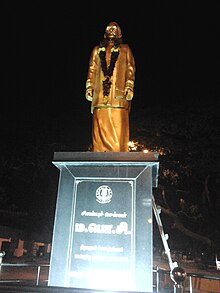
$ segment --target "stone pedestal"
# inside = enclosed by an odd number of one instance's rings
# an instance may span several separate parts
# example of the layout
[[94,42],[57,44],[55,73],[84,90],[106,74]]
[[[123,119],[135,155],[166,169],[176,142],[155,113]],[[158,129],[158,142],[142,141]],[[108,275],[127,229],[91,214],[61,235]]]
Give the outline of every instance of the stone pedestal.
[[56,152],[53,163],[60,171],[52,245],[50,268],[48,286],[54,286],[102,290],[153,292],[153,274],[152,225],[153,221],[152,206],[152,188],[157,186],[158,170],[159,166],[157,153],[130,152],[126,153],[108,152],[104,153],[82,152]]

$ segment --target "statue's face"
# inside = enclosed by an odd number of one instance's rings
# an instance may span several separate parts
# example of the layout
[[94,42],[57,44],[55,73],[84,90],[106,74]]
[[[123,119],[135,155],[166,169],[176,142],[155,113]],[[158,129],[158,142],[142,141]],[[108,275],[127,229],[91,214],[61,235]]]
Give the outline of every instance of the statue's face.
[[112,22],[113,23],[110,23],[107,27],[105,31],[105,38],[110,39],[122,38],[121,37],[121,32],[120,28],[116,23]]

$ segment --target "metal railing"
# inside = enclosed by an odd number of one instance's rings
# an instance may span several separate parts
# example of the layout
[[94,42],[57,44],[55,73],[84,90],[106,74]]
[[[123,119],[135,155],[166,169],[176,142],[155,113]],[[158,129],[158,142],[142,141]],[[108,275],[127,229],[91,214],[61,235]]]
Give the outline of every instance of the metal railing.
[[[49,268],[49,264],[38,264],[14,263],[3,263],[1,264],[0,265],[0,284],[3,283],[20,283],[24,282],[27,283],[31,283],[36,286],[38,286],[40,282],[41,272],[42,272],[42,268],[47,268],[46,276],[48,276]],[[24,272],[24,278],[15,278],[17,274],[19,277],[18,267],[20,271],[23,267],[24,268],[29,270]],[[41,280],[41,283],[43,283],[47,284],[47,278],[43,280]],[[35,270],[31,271],[31,276],[28,272],[31,268]],[[6,276],[11,275],[11,277],[9,278],[5,278],[5,274]],[[10,271],[6,271],[5,269],[11,269]],[[28,274],[29,278],[25,277]],[[14,269],[18,269],[15,272]]]
[[[17,284],[15,283],[24,284],[30,284],[34,286],[38,286],[43,284],[47,286],[48,280],[49,268],[49,264],[37,264],[13,263],[15,264],[9,263],[2,263],[0,266],[0,289],[2,284]],[[153,292],[159,293],[162,288],[164,293],[166,292],[165,283],[169,283],[170,287],[167,287],[167,292],[172,292],[170,291],[173,287],[173,282],[170,277],[170,270],[161,269],[158,265],[156,268],[153,268]],[[208,275],[196,273],[187,273],[188,283],[187,289],[183,289],[181,292],[195,293],[200,292],[219,292],[217,291],[213,291],[213,289],[209,291],[201,291],[201,288],[195,288],[193,285],[193,279],[203,279],[211,281],[219,282],[218,288],[220,288],[220,276]],[[22,273],[22,268],[26,270]]]
[[[205,274],[197,273],[189,273],[188,271],[187,275],[187,279],[184,283],[183,286],[183,290],[179,292],[183,292],[192,293],[208,292],[212,293],[217,292],[215,293],[220,292],[220,274],[217,276]],[[170,288],[175,287],[174,286],[170,277],[170,272],[171,271],[162,269],[158,266],[157,267],[153,269],[154,277],[154,292],[159,293],[161,289],[164,289],[164,285],[161,281],[162,276],[167,276],[166,280],[170,280],[169,284],[171,284],[169,288],[167,288],[168,292],[170,292]],[[216,282],[216,291],[213,290],[209,282],[209,288],[211,289],[206,290],[201,288],[201,282],[198,282],[198,280],[203,280]],[[187,282],[187,287],[186,285]]]

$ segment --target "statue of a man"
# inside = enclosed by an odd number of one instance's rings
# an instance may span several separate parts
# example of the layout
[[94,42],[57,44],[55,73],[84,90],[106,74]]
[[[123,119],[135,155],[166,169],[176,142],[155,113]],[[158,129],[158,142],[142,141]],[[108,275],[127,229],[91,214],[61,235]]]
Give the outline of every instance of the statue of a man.
[[104,39],[101,41],[99,46],[95,46],[91,54],[86,85],[86,99],[91,101],[91,111],[93,115],[92,134],[92,151],[97,152],[128,152],[129,132],[129,118],[130,104],[134,94],[135,66],[134,58],[131,50],[128,45],[123,43],[122,38],[121,30],[119,26],[116,22],[110,22],[107,26],[104,35]]

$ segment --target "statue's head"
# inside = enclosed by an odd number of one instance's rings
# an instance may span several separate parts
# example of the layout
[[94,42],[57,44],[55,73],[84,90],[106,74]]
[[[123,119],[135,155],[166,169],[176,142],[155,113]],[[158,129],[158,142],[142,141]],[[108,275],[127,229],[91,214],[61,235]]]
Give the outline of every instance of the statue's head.
[[105,31],[104,38],[109,39],[118,39],[122,38],[121,30],[119,26],[116,22],[110,22],[107,26]]

